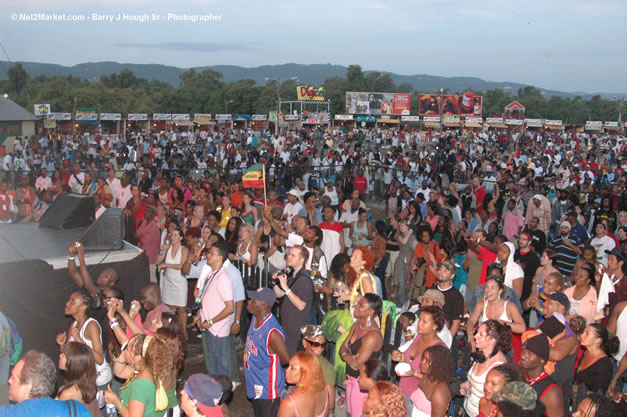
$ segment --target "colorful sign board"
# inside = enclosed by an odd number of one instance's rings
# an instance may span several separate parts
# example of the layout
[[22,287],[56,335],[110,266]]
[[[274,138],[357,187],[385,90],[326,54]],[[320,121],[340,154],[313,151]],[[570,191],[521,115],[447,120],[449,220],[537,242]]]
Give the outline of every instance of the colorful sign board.
[[324,88],[322,87],[317,88],[313,86],[297,86],[297,99],[300,101],[325,101],[324,92]]
[[47,118],[49,120],[71,120],[72,118],[71,113],[56,113],[50,112],[52,113],[48,113]]
[[391,115],[409,115],[410,112],[411,94],[389,93],[361,92],[346,92],[346,113],[351,114]]
[[121,119],[121,113],[100,113],[100,115],[99,119],[102,121],[120,121]]
[[471,92],[466,92],[462,94],[445,95],[435,94],[419,94],[419,115],[423,116],[434,115],[448,115],[469,116],[482,117],[482,96],[475,95]]
[[45,116],[49,114],[51,110],[51,108],[50,104],[35,104],[34,107],[34,114],[37,116]]

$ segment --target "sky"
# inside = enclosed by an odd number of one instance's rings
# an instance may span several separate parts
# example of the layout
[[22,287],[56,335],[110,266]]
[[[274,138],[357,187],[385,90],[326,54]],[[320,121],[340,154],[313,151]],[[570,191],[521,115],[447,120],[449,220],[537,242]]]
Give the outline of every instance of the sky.
[[[505,2],[501,0],[367,0],[265,1],[239,0],[181,0],[176,2],[161,0],[0,0],[0,60],[21,61],[74,65],[86,62],[111,61],[142,64],[164,64],[184,68],[212,65],[236,65],[252,67],[285,63],[359,65],[365,70],[388,71],[404,75],[470,76],[492,81],[511,81],[562,91],[627,93],[627,0],[530,0]],[[65,15],[66,20],[48,20],[55,16]]]

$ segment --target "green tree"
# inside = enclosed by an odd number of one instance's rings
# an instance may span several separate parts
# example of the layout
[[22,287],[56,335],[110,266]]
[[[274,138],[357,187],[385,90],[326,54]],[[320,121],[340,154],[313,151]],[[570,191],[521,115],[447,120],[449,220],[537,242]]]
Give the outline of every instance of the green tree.
[[20,63],[18,63],[8,69],[9,92],[13,93],[20,94],[25,87],[27,83],[28,79],[28,75],[26,71]]
[[331,101],[331,113],[336,114],[340,114],[345,113],[345,109],[346,91],[348,91],[348,83],[346,79],[341,77],[331,77],[326,79],[323,85],[326,94],[325,98]]
[[365,84],[364,75],[361,66],[357,65],[350,65],[347,70],[346,81],[347,79],[347,91],[354,91],[358,92],[361,91],[365,91]]

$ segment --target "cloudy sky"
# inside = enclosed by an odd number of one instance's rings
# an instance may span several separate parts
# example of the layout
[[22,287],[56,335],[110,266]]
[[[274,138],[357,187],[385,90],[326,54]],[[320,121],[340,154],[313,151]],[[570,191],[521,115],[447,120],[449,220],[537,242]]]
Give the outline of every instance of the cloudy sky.
[[[594,92],[627,92],[627,0],[533,0],[506,2],[499,0],[360,0],[310,1],[194,0],[190,1],[138,0],[1,0],[0,5],[0,60],[40,62],[73,65],[85,62],[109,61],[164,64],[182,67],[228,64],[250,67],[291,62],[304,64],[327,63],[344,65],[359,64],[365,69],[390,71],[402,74],[426,74],[444,76],[472,76],[494,81],[520,82],[556,90]],[[32,19],[50,17],[51,13],[79,21],[43,21]],[[206,21],[190,21],[197,15],[209,16]]]

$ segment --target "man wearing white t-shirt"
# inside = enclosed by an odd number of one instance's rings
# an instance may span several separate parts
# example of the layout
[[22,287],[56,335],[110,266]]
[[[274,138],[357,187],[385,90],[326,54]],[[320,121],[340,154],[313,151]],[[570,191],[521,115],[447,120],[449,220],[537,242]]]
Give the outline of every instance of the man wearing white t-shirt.
[[35,187],[39,192],[50,189],[52,185],[51,179],[47,174],[47,169],[45,168],[41,168],[40,175],[36,180],[35,183]]
[[288,192],[287,196],[288,202],[285,206],[283,212],[283,217],[287,222],[291,224],[294,216],[299,215],[305,215],[305,211],[303,206],[298,200],[299,190],[293,189]]
[[122,187],[119,179],[115,177],[115,171],[113,168],[109,168],[108,171],[108,177],[106,180],[106,182],[111,190],[112,195],[114,199],[112,203],[114,207],[117,207],[116,200],[117,202],[117,197],[118,193]]
[[270,210],[266,209],[263,213],[264,218],[268,221],[275,233],[285,240],[282,244],[287,247],[291,247],[299,245],[303,245],[304,241],[303,237],[308,227],[308,223],[305,217],[301,216],[294,216],[293,220],[291,224],[286,225],[286,229],[281,228],[281,223],[272,217]]
[[126,208],[127,203],[132,197],[131,186],[128,182],[126,175],[123,175],[120,182],[120,187],[116,195],[117,204],[117,208]]
[[344,237],[345,247],[347,248],[352,246],[352,241],[350,238],[350,229],[354,222],[358,221],[358,212],[360,204],[360,200],[356,199],[351,201],[351,206],[350,210],[343,211],[339,221],[343,228],[344,233]]
[[612,238],[607,235],[607,229],[604,223],[597,223],[595,230],[596,233],[595,238],[592,239],[591,244],[596,250],[596,259],[600,262],[607,267],[608,260],[608,256],[606,251],[611,251],[616,246],[615,242]]
[[68,184],[71,189],[73,193],[81,194],[82,189],[84,182],[84,173],[80,169],[80,165],[78,162],[74,162],[72,169],[72,174],[68,180]]

